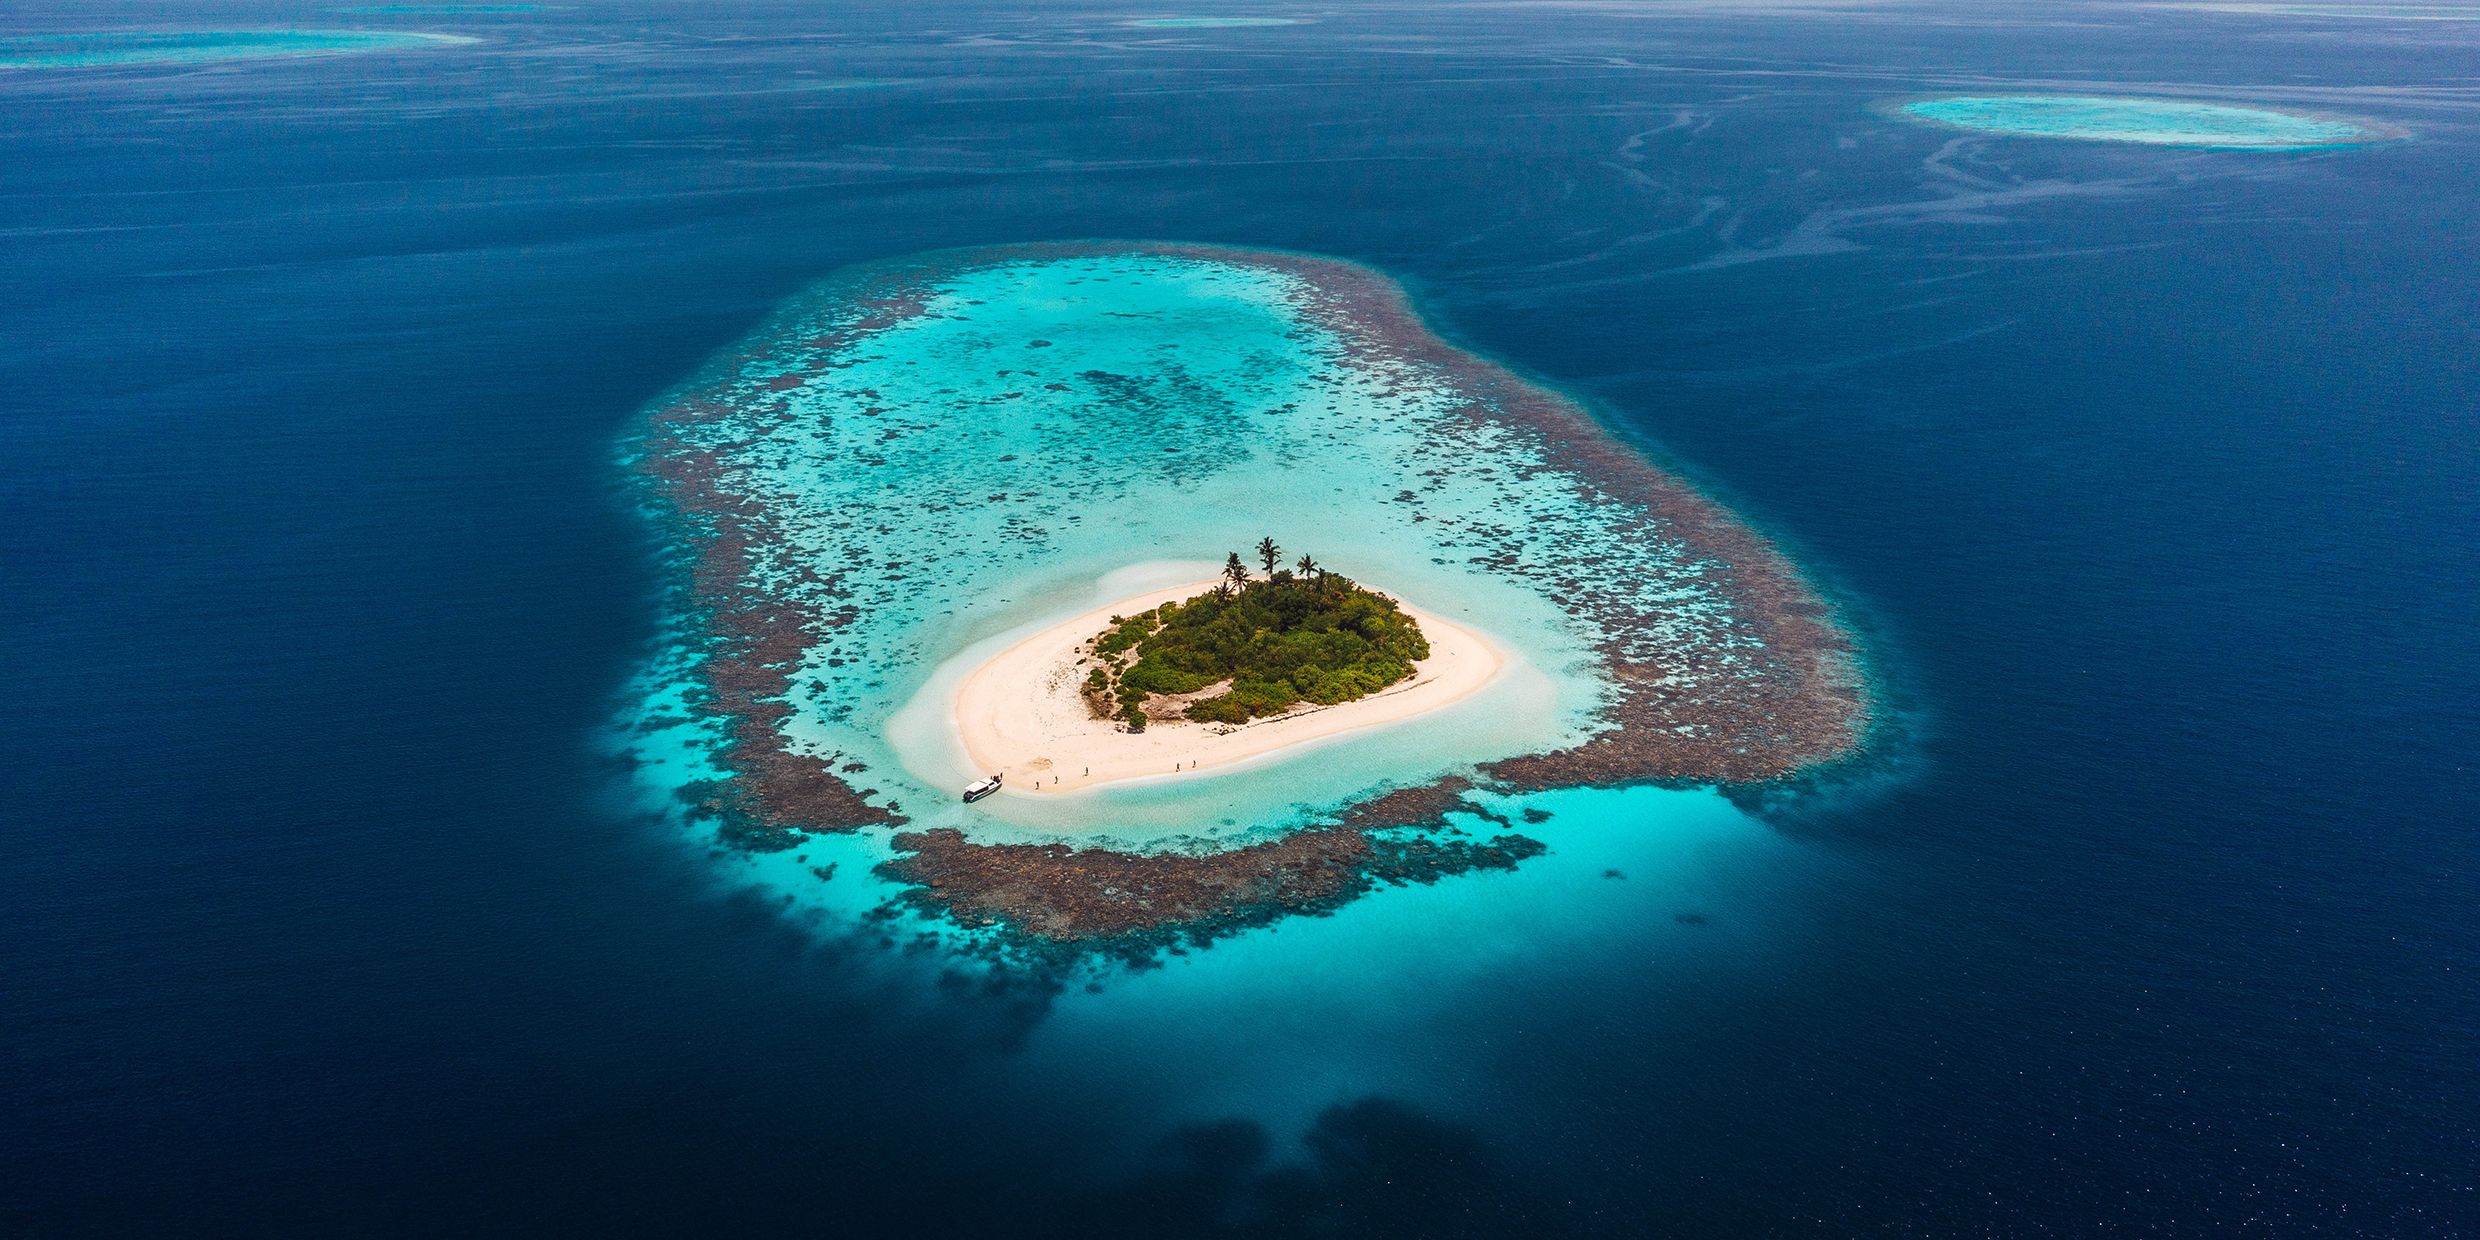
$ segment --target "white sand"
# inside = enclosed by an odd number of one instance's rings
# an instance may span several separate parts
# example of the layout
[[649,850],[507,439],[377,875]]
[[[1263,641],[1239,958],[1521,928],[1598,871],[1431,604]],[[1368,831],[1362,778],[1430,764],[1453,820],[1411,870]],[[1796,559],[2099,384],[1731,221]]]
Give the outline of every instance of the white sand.
[[954,718],[976,772],[1005,771],[1005,794],[1042,796],[1083,791],[1120,780],[1190,776],[1347,731],[1380,726],[1438,709],[1473,694],[1491,681],[1505,665],[1500,653],[1480,635],[1408,606],[1401,608],[1417,622],[1430,646],[1431,656],[1415,664],[1413,677],[1370,696],[1333,706],[1308,705],[1222,733],[1186,719],[1152,720],[1144,733],[1124,733],[1116,721],[1095,718],[1079,690],[1086,672],[1079,664],[1079,647],[1106,629],[1113,615],[1130,615],[1205,592],[1215,584],[1209,581],[1136,595],[1053,627],[1005,650],[964,678],[953,703]]

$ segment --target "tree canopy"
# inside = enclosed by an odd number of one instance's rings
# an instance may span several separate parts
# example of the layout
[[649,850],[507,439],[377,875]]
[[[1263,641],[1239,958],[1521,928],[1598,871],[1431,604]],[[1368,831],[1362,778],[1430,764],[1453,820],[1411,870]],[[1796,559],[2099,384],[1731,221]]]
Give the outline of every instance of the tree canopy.
[[1412,663],[1429,655],[1429,647],[1416,622],[1389,599],[1330,572],[1303,577],[1275,569],[1269,579],[1228,584],[1213,592],[1120,620],[1096,641],[1095,653],[1117,670],[1123,653],[1134,649],[1136,661],[1113,677],[1102,668],[1088,675],[1087,691],[1098,696],[1113,692],[1132,723],[1146,694],[1190,694],[1229,679],[1228,691],[1193,703],[1185,713],[1192,720],[1234,722],[1280,712],[1304,700],[1327,705],[1362,697],[1412,675]]

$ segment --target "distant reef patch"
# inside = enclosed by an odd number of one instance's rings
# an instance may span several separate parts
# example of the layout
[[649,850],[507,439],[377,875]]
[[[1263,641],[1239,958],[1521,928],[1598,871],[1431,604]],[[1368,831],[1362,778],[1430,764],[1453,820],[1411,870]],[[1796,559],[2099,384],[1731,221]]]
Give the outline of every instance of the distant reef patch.
[[566,5],[502,4],[397,4],[343,7],[332,11],[350,14],[402,14],[425,15],[500,14],[567,11],[576,7]]
[[153,32],[130,31],[0,36],[0,70],[35,70],[321,56],[430,47],[478,42],[472,37],[414,32],[349,30],[249,30],[241,31]]
[[1166,17],[1128,20],[1119,24],[1125,27],[1147,29],[1209,29],[1270,27],[1306,24],[1308,19],[1268,17]]
[[2018,136],[2227,150],[2290,150],[2357,146],[2402,136],[2400,130],[2366,120],[2174,99],[2101,96],[2035,95],[1961,95],[1881,101],[1872,110],[1897,119],[1972,132]]

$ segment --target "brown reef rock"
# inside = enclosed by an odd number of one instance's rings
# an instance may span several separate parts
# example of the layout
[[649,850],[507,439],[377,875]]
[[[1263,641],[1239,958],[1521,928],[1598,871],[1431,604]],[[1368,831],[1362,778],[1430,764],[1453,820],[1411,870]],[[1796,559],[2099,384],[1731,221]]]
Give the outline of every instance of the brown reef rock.
[[1387,881],[1427,883],[1448,875],[1486,868],[1507,869],[1545,849],[1541,843],[1512,833],[1481,842],[1421,837],[1398,839],[1343,827],[1312,827],[1269,842],[1202,855],[1074,849],[1062,844],[973,844],[954,828],[896,835],[894,845],[910,854],[880,867],[882,873],[914,885],[905,897],[918,907],[945,913],[964,925],[1002,925],[1011,931],[1057,941],[1119,939],[1167,926],[1195,928],[1198,938],[1292,913],[1329,910]]

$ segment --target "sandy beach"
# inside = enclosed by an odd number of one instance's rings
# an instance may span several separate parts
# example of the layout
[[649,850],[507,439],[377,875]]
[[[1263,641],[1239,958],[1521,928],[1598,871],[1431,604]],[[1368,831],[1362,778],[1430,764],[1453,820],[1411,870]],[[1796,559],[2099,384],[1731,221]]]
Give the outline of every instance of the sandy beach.
[[965,748],[978,772],[1006,772],[1005,795],[1043,796],[1078,792],[1122,780],[1206,774],[1216,768],[1347,731],[1387,724],[1443,707],[1478,691],[1498,674],[1504,663],[1497,650],[1478,634],[1408,605],[1401,608],[1418,623],[1431,648],[1430,657],[1416,663],[1413,677],[1370,696],[1332,706],[1313,706],[1235,727],[1168,719],[1154,721],[1142,734],[1125,733],[1113,719],[1096,719],[1080,693],[1079,647],[1106,628],[1114,615],[1129,615],[1211,590],[1214,580],[1135,595],[1067,621],[1011,646],[966,676],[958,688],[952,711]]

